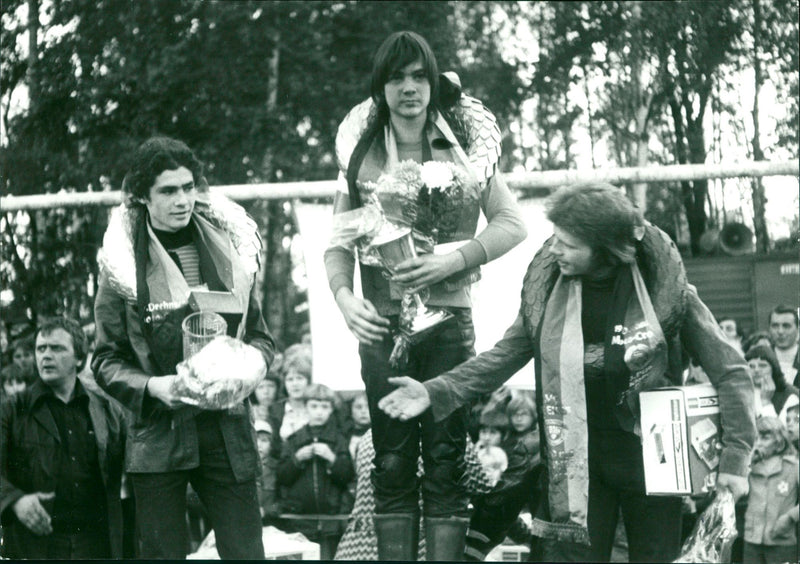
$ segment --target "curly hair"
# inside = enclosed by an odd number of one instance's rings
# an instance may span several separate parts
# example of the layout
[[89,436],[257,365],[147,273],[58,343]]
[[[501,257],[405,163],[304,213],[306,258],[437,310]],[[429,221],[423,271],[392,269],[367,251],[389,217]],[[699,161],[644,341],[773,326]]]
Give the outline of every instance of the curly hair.
[[124,179],[122,188],[128,199],[128,204],[132,205],[150,198],[150,189],[159,175],[167,170],[175,170],[181,167],[187,168],[192,174],[195,183],[199,189],[207,188],[203,176],[203,165],[197,158],[194,153],[184,142],[168,137],[152,137],[140,145],[135,151],[131,160],[131,164]]
[[37,327],[35,335],[37,338],[39,334],[47,336],[60,329],[68,333],[71,337],[75,356],[78,361],[77,370],[80,372],[84,367],[87,359],[88,349],[88,340],[80,324],[71,319],[63,317],[54,317],[43,320]]
[[635,229],[644,226],[644,220],[641,212],[627,197],[621,189],[610,184],[600,182],[567,186],[560,189],[549,197],[546,203],[546,216],[554,224],[575,236],[592,248],[603,263],[612,265],[633,263],[635,259]]

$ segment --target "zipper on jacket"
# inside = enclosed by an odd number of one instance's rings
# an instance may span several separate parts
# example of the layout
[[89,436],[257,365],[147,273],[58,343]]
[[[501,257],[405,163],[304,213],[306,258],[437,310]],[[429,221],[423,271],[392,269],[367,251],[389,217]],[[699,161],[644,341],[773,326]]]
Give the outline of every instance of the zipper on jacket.
[[[317,456],[315,455],[312,464],[312,473],[314,496],[317,516],[321,514],[320,505],[320,493],[318,469],[319,461]],[[322,530],[322,520],[317,518],[317,531],[321,536]],[[318,437],[312,437],[312,441],[314,444],[318,443]]]

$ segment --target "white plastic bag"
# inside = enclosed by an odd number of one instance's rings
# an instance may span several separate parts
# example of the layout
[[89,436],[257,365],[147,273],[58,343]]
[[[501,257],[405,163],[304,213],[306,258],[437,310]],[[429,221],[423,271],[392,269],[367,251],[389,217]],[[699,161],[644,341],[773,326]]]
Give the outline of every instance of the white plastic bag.
[[234,407],[251,394],[266,374],[266,366],[261,352],[254,347],[228,336],[218,336],[190,358],[177,365],[177,377],[173,382],[173,390],[184,403],[208,410],[220,410]]
[[737,536],[735,512],[735,504],[732,493],[728,489],[717,490],[713,500],[699,518],[692,532],[684,544],[680,556],[674,561],[680,563],[730,563],[732,545]]

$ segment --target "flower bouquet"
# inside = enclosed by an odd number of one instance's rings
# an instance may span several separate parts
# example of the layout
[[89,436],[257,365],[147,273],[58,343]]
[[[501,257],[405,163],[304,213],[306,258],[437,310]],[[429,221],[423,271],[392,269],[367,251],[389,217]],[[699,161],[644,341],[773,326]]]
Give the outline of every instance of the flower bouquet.
[[233,408],[251,394],[266,374],[266,367],[261,351],[230,336],[217,336],[195,354],[177,365],[177,376],[173,381],[173,392],[177,394],[184,403],[208,410],[219,410]]
[[409,160],[400,162],[390,171],[381,175],[375,183],[368,183],[364,186],[374,193],[389,222],[397,226],[411,227],[419,252],[431,252],[436,244],[472,238],[478,215],[471,213],[471,206],[478,206],[477,195],[469,194],[466,189],[465,173],[451,162],[429,161],[422,164]]
[[[468,190],[465,172],[450,162],[430,161],[421,164],[407,159],[383,174],[374,182],[365,182],[361,186],[364,203],[363,207],[338,215],[335,220],[333,245],[357,240],[360,260],[364,264],[383,267],[391,274],[396,264],[419,253],[432,253],[437,244],[456,242],[471,238],[475,232],[477,220],[478,195]],[[430,329],[452,316],[447,311],[424,307],[425,296],[405,291],[402,295],[399,332],[395,337],[395,346],[389,362],[397,368],[405,364],[409,345],[421,341]]]

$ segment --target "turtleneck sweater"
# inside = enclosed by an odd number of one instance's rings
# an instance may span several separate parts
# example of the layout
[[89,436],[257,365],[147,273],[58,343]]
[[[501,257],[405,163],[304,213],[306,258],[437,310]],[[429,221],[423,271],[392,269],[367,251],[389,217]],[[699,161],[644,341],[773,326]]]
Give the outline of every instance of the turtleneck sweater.
[[585,355],[584,373],[588,423],[590,427],[606,429],[617,429],[621,428],[615,415],[613,401],[609,398],[606,386],[606,378],[611,377],[604,370],[604,350],[609,321],[614,300],[614,289],[619,270],[615,269],[611,274],[601,278],[582,277],[582,301],[581,318]]
[[199,255],[194,240],[192,223],[190,222],[187,226],[174,232],[159,230],[153,227],[153,231],[160,242],[181,271],[188,285],[191,287],[200,286],[203,282],[200,268]]

